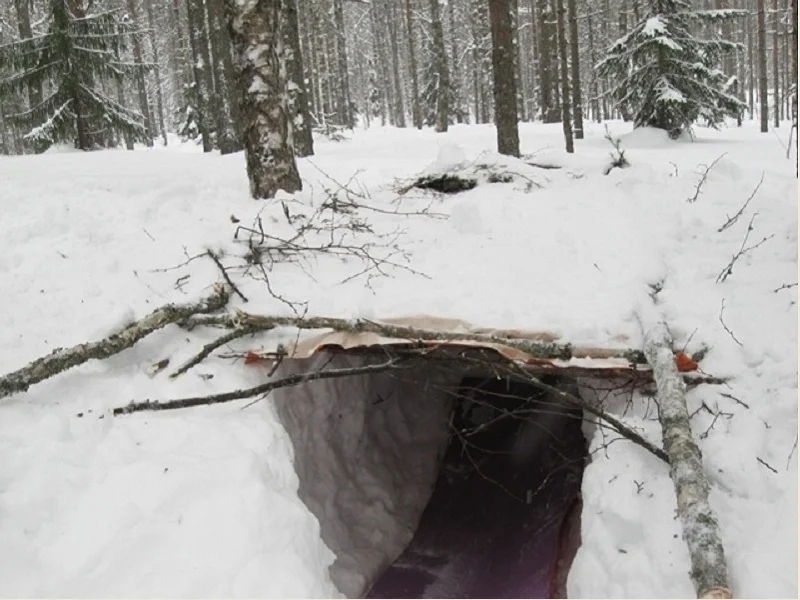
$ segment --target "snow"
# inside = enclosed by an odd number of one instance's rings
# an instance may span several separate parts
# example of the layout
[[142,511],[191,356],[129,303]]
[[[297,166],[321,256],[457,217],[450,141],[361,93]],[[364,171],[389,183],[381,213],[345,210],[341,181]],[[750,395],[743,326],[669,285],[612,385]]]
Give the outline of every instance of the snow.
[[[641,347],[639,319],[652,304],[649,285],[664,280],[657,305],[679,347],[711,347],[700,367],[712,375],[732,378],[727,385],[694,387],[688,399],[719,522],[734,592],[741,597],[797,597],[797,347],[797,287],[772,291],[797,280],[796,178],[777,136],[759,134],[753,122],[716,131],[695,128],[696,142],[671,141],[661,132],[611,122],[632,166],[602,175],[611,160],[603,126],[589,122],[574,156],[565,155],[560,125],[521,125],[522,161],[496,156],[493,127],[455,125],[448,134],[376,128],[340,143],[315,139],[316,156],[298,161],[305,190],[284,200],[292,215],[311,214],[338,181],[364,193],[370,206],[409,214],[428,208],[448,219],[360,210],[378,234],[402,230],[397,242],[409,255],[383,276],[349,278],[366,265],[325,255],[273,267],[272,289],[289,301],[307,302],[308,315],[380,318],[420,313],[457,318],[482,326],[550,330],[574,344]],[[245,408],[249,402],[113,418],[107,411],[135,399],[165,399],[242,389],[265,381],[265,370],[215,356],[172,382],[166,375],[217,336],[215,331],[166,328],[117,356],[68,371],[0,402],[0,594],[8,596],[326,597],[357,594],[409,538],[432,476],[430,461],[438,448],[436,404],[427,407],[430,422],[410,420],[424,396],[409,390],[404,408],[389,404],[368,418],[364,408],[387,384],[322,383],[278,394]],[[258,215],[271,236],[292,234],[280,204],[250,200],[242,155],[203,155],[193,143],[153,149],[0,158],[0,199],[5,223],[0,249],[4,310],[0,312],[0,373],[12,371],[43,354],[100,336],[168,302],[188,302],[207,294],[220,273],[207,258],[188,259],[210,248],[222,253],[225,264],[240,264],[247,247],[233,240],[232,216],[248,227]],[[593,453],[583,481],[582,543],[568,581],[570,597],[693,597],[687,551],[674,515],[676,504],[666,465],[624,440],[603,447],[609,433],[587,423]],[[450,197],[413,189],[400,196],[395,190],[425,171],[475,169],[512,171],[509,184],[481,179],[477,188]],[[658,445],[660,432],[652,399],[599,393],[607,408]],[[238,281],[251,303],[231,305],[266,314],[293,314],[256,279]],[[724,284],[714,280],[740,247],[750,218],[757,212],[749,243],[774,236],[738,261]],[[291,329],[230,344],[232,350],[268,348],[295,339]],[[717,232],[751,194],[763,172],[765,182],[737,224]],[[704,166],[722,154],[694,204],[689,202]],[[167,357],[171,367],[154,376],[151,365]],[[353,241],[375,240],[372,234],[356,233]],[[411,439],[421,442],[415,453],[404,447]]]

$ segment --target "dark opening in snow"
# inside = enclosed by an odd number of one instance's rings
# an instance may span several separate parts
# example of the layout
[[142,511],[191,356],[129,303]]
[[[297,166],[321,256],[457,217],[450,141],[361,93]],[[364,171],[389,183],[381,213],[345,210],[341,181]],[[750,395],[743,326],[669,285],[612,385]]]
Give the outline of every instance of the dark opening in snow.
[[445,174],[433,175],[422,177],[415,181],[413,186],[422,189],[431,189],[442,193],[451,194],[470,190],[476,187],[477,183],[476,179],[462,177],[455,175]]
[[[580,411],[571,410],[525,382],[495,377],[489,363],[461,362],[455,353],[435,359],[415,358],[402,369],[314,381],[276,390],[272,400],[294,448],[294,470],[299,482],[298,495],[319,522],[321,540],[336,557],[328,567],[332,583],[347,597],[397,598],[454,597],[535,598],[565,596],[567,572],[579,542],[580,490],[586,452]],[[283,361],[275,377],[385,362],[385,353],[320,350],[309,358]],[[577,386],[565,378],[550,377],[547,382],[577,394]]]
[[413,538],[401,555],[381,574],[368,593],[367,598],[539,598],[566,597],[566,576],[579,542],[580,490],[587,445],[582,433],[580,411],[566,409],[526,383],[506,379],[469,377],[462,380],[453,408],[450,439],[434,489]]

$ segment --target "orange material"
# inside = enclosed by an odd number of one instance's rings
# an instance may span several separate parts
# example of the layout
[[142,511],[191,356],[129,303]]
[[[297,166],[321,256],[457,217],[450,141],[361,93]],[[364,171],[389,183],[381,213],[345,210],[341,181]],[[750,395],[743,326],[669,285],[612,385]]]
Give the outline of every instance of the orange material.
[[697,370],[699,364],[689,356],[682,352],[677,352],[675,357],[677,368],[679,372],[688,372]]
[[251,351],[247,351],[244,358],[244,364],[249,365],[270,362],[266,358],[256,353]]

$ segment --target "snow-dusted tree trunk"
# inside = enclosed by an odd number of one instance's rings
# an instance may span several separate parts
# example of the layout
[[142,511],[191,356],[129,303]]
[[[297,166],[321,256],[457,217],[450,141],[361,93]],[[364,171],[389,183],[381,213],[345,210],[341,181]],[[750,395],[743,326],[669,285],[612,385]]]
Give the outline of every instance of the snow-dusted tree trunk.
[[418,81],[415,41],[414,28],[414,23],[412,15],[411,0],[405,0],[405,22],[408,41],[408,54],[412,96],[412,119],[414,127],[418,129],[422,129],[422,118],[420,106],[419,88]]
[[516,84],[514,69],[514,35],[512,25],[510,0],[492,0],[489,4],[492,45],[493,84],[498,153],[519,157],[519,141]]
[[566,151],[569,153],[574,153],[574,146],[570,103],[569,70],[567,52],[567,48],[565,14],[565,10],[563,0],[556,0],[558,53],[560,66],[561,98],[561,104],[562,126],[564,134]]
[[290,193],[300,190],[302,186],[294,156],[291,121],[288,114],[281,23],[282,0],[225,0],[228,23],[235,56],[235,67],[240,106],[241,125],[251,194],[257,199],[274,197],[279,189]]
[[644,353],[651,366],[657,387],[658,412],[663,434],[663,446],[670,460],[670,474],[676,491],[678,511],[684,538],[689,550],[691,565],[691,575],[698,598],[731,598],[725,558],[717,521],[708,501],[709,486],[703,467],[701,453],[691,434],[690,419],[685,398],[686,385],[677,370],[672,349],[672,339],[663,323],[659,323],[645,334]]
[[166,129],[164,105],[164,98],[162,86],[159,49],[155,34],[153,0],[145,0],[145,7],[147,12],[148,28],[148,36],[153,56],[153,60],[154,66],[153,71],[155,83],[156,99],[156,110],[158,117],[159,132],[162,137],[164,146],[168,145]]
[[187,0],[187,11],[192,59],[192,66],[197,114],[196,119],[203,146],[204,152],[210,152],[213,148],[210,129],[212,121],[210,109],[209,95],[213,87],[213,80],[211,75],[210,54],[208,47],[208,34],[205,24],[205,12],[202,0]]
[[767,69],[766,31],[765,0],[758,0],[757,7],[757,37],[758,47],[757,51],[758,57],[758,88],[759,102],[760,122],[761,132],[767,133],[769,129],[768,100],[767,88],[768,84]]
[[436,106],[435,129],[438,133],[448,131],[449,109],[449,74],[440,9],[440,0],[430,0],[429,4],[430,8],[431,29],[435,66],[438,77],[438,84],[436,98]]
[[[137,92],[140,111],[143,115],[146,132],[146,141],[148,146],[153,146],[154,131],[146,88],[144,71],[140,71],[135,76],[136,80]],[[141,42],[138,32],[133,34],[132,39],[132,45],[135,64],[143,65],[143,54]],[[138,15],[138,8],[136,4],[136,0],[126,0],[126,6],[130,17],[137,27],[141,27]]]
[[213,99],[212,103],[216,128],[216,144],[222,155],[240,151],[241,147],[235,128],[232,96],[229,91],[231,86],[232,66],[230,62],[230,42],[227,35],[227,28],[222,15],[223,9],[222,0],[206,0],[206,10],[208,18],[209,37],[212,62],[210,70],[214,80]]
[[286,4],[285,10],[286,24],[284,39],[287,46],[286,62],[288,81],[288,92],[289,104],[293,121],[294,147],[298,156],[310,156],[314,154],[310,112],[304,76],[303,58],[300,41],[297,0],[285,0]]
[[579,139],[584,139],[583,124],[583,112],[581,88],[580,75],[580,62],[577,9],[576,6],[576,0],[567,0],[567,4],[570,38],[570,56],[572,104],[574,124],[574,138]]

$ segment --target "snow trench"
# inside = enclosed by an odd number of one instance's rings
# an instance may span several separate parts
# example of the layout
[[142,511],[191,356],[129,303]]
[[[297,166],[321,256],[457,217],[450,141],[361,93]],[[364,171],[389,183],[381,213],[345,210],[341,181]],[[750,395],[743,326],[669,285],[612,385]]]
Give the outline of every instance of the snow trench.
[[[315,381],[275,391],[274,404],[292,442],[301,499],[319,521],[322,540],[336,556],[329,575],[339,591],[347,597],[394,598],[457,597],[565,597],[566,574],[579,542],[580,488],[587,444],[581,430],[581,414],[553,403],[529,385],[455,367],[452,362],[419,360],[409,369]],[[275,375],[279,377],[312,370],[352,367],[386,360],[383,356],[322,351],[309,359],[286,361]],[[528,410],[521,418],[508,413]]]

